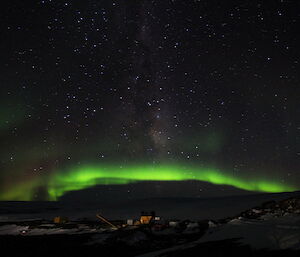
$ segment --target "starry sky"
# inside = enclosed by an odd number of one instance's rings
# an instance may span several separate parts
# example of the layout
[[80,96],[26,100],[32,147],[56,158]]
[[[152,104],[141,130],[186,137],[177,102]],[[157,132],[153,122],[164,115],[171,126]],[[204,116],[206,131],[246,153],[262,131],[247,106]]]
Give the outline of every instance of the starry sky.
[[10,0],[3,3],[0,12],[1,21],[0,58],[1,85],[0,92],[0,200],[57,200],[67,192],[81,190],[101,185],[100,190],[109,190],[116,185],[123,185],[126,193],[131,194],[132,184],[144,182],[154,183],[153,187],[144,186],[145,194],[152,194],[154,189],[167,194],[186,192],[190,195],[198,195],[208,187],[200,183],[191,185],[191,180],[217,184],[218,194],[222,195],[227,186],[252,191],[276,192],[300,190],[300,149],[299,145],[300,123],[299,57],[300,43],[299,27],[300,23],[300,3],[296,0],[249,1],[193,0],[168,0],[164,1],[144,0],[114,1],[110,0],[62,1],[54,0],[32,1]]

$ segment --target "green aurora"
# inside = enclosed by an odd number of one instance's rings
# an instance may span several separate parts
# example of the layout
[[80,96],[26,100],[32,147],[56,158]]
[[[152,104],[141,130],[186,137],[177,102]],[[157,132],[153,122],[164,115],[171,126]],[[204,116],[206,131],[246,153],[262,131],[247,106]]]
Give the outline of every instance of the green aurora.
[[243,178],[226,174],[217,169],[211,168],[181,166],[172,164],[172,165],[167,164],[165,165],[131,165],[127,166],[105,165],[88,165],[69,169],[65,172],[57,172],[46,178],[33,180],[16,186],[0,194],[0,200],[24,200],[29,201],[34,200],[34,195],[37,189],[42,186],[47,189],[48,196],[48,200],[55,201],[62,197],[67,192],[80,190],[98,185],[111,185],[135,183],[143,181],[179,181],[194,180],[207,182],[219,185],[229,185],[243,190],[262,192],[282,192],[295,191],[298,189],[288,184],[259,179],[255,179]]

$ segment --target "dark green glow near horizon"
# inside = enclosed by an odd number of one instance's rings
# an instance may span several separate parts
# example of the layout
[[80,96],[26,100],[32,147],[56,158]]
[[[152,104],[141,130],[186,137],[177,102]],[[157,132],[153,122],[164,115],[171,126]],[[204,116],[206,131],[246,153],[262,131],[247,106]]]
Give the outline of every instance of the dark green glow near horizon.
[[[175,181],[198,180],[220,185],[228,185],[245,190],[261,192],[281,192],[296,191],[297,189],[292,186],[287,184],[260,179],[255,179],[243,178],[226,174],[217,169],[198,167],[187,167],[173,164],[171,165],[132,165],[126,166],[102,165],[89,165],[75,168],[65,172],[58,172],[49,177],[44,185],[47,189],[50,200],[57,200],[66,193],[72,191],[80,190],[98,185],[113,185],[134,183],[144,181]],[[31,181],[27,186],[25,184],[1,195],[0,200],[33,200],[33,193],[39,183],[38,181]]]

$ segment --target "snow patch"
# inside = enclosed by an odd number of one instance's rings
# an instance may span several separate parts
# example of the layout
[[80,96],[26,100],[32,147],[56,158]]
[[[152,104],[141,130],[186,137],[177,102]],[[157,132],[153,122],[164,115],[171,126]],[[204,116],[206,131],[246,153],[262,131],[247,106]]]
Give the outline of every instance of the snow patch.
[[300,242],[300,216],[291,214],[277,218],[269,218],[266,220],[246,220],[234,219],[226,224],[219,227],[218,229],[210,228],[204,236],[198,242],[203,242],[223,240],[233,238],[239,238],[242,243],[249,245],[256,249],[260,249],[265,248],[277,250],[278,249],[288,249],[286,248],[298,249]]

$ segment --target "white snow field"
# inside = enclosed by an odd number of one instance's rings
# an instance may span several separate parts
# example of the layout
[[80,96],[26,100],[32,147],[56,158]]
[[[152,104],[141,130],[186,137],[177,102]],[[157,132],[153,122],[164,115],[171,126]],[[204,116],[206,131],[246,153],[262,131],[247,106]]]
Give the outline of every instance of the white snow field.
[[269,219],[261,220],[249,220],[240,218],[232,220],[226,224],[209,229],[203,237],[197,242],[204,242],[222,240],[233,238],[239,238],[239,241],[256,249],[264,249],[264,248],[276,250],[281,249],[300,249],[300,214],[287,214],[282,217],[270,217]]

